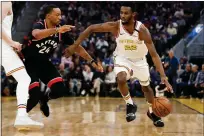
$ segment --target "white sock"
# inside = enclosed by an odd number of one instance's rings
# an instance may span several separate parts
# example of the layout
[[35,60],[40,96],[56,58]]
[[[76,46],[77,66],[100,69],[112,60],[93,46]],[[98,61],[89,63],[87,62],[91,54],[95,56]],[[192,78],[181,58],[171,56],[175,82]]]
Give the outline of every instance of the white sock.
[[27,114],[26,109],[26,105],[25,104],[22,104],[18,105],[18,114],[17,112],[18,116],[22,116]]
[[21,115],[27,113],[26,110],[27,102],[29,94],[28,95],[29,87],[31,80],[27,73],[27,72],[25,69],[21,69],[21,70],[14,72],[12,75],[18,83],[17,86],[16,92],[17,100],[18,110],[18,114]]
[[132,104],[133,106],[133,102],[129,93],[125,96],[123,96],[124,101],[125,99],[126,104]]
[[153,113],[152,108],[152,104],[148,103],[149,107],[149,112],[152,113]]

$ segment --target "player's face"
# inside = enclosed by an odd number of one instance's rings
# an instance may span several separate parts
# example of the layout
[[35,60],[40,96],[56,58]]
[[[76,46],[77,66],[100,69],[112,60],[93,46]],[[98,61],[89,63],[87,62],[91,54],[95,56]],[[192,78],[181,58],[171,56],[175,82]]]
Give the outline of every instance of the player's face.
[[122,21],[123,24],[128,24],[133,17],[134,19],[134,15],[130,7],[128,7],[122,6],[120,12],[120,17]]
[[52,24],[57,25],[60,23],[61,19],[61,10],[58,8],[53,8],[52,12],[48,15],[48,18],[51,20]]

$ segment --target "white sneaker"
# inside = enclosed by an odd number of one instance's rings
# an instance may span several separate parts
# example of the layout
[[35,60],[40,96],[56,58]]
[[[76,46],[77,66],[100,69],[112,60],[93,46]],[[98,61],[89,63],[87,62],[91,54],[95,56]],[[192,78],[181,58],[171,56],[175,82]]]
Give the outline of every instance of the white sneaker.
[[14,125],[14,127],[18,129],[19,130],[27,130],[40,129],[44,127],[44,124],[36,121],[33,121],[30,117],[29,119],[28,114],[21,116],[17,115]]

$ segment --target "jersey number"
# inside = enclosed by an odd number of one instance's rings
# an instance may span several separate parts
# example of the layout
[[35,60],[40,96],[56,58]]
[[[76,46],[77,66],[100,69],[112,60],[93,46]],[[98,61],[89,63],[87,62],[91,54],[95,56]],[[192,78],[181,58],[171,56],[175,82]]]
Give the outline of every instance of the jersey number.
[[42,49],[39,50],[39,53],[44,54],[45,53],[49,53],[51,47],[48,47],[48,48],[45,46],[43,46]]

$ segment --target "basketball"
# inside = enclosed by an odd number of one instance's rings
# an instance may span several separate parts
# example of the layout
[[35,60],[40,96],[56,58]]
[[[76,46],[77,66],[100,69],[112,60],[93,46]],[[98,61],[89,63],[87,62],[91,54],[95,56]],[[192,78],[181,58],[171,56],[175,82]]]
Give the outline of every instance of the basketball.
[[163,97],[157,97],[159,98],[155,98],[152,106],[153,111],[156,116],[160,117],[164,117],[170,114],[172,110],[172,106],[170,102],[167,98]]

